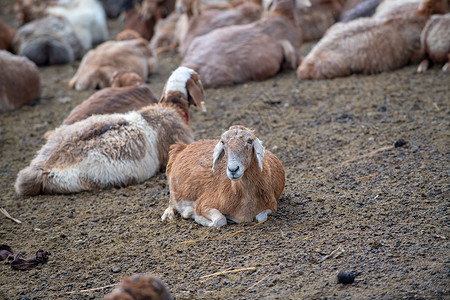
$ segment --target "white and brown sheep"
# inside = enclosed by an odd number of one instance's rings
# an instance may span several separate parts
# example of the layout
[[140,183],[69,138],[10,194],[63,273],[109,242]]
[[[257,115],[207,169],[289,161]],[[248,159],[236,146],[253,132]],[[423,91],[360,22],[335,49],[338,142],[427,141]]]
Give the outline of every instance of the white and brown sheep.
[[234,25],[248,24],[260,19],[263,11],[261,1],[254,0],[254,1],[249,0],[241,3],[237,6],[226,9],[202,9],[199,14],[192,16],[189,20],[187,31],[185,36],[180,41],[179,52],[183,57],[186,52],[193,39],[219,28]]
[[254,80],[262,80],[272,77],[283,68],[295,68],[300,59],[300,48],[302,43],[301,30],[295,25],[294,16],[294,0],[274,0],[266,16],[255,22],[243,25],[235,25],[216,29],[204,35],[196,37],[192,42],[181,64],[195,70],[199,73],[206,88],[217,87]]
[[104,300],[142,300],[146,299],[151,300],[173,300],[173,298],[168,291],[165,286],[163,282],[158,278],[152,275],[147,273],[148,274],[136,274],[126,277],[113,289],[111,293],[107,294],[104,298]]
[[252,131],[242,126],[231,126],[228,131],[223,133],[220,140],[201,140],[188,145],[177,143],[171,147],[166,172],[169,184],[170,196],[169,205],[162,216],[162,220],[175,218],[175,209],[184,218],[192,218],[201,225],[219,227],[227,224],[227,219],[237,222],[250,222],[255,219],[259,222],[266,220],[268,215],[277,210],[277,202],[283,191],[285,182],[285,174],[282,164],[276,156],[269,151],[265,150],[261,142]]
[[69,21],[65,18],[50,15],[39,19],[35,20],[20,27],[13,39],[13,50],[16,54],[27,57],[38,65],[57,64],[65,64],[81,58],[87,49],[82,44]]
[[38,67],[26,57],[17,56],[5,50],[0,50],[0,112],[12,111],[26,104],[30,104],[38,98],[40,93],[40,75]]
[[159,104],[147,106],[137,111],[133,111],[123,114],[95,115],[70,125],[63,125],[53,131],[49,136],[46,143],[41,149],[28,167],[19,172],[15,187],[18,194],[27,195],[69,193],[128,185],[142,182],[152,176],[166,165],[168,158],[169,147],[176,142],[191,143],[193,139],[193,134],[188,124],[188,110],[190,105],[201,105],[203,98],[203,91],[198,74],[192,70],[181,67],[174,71],[168,80]]
[[430,60],[435,64],[443,65],[442,70],[445,72],[450,72],[450,13],[443,15],[433,15],[427,23],[421,34],[421,51],[426,58],[421,62],[417,70],[419,72],[423,72],[427,70],[430,62]]
[[[96,0],[82,0],[66,1],[44,0],[18,0],[15,5],[15,9],[20,25],[43,18],[50,15],[64,18],[72,25],[73,29],[84,48],[84,52],[90,49],[94,46],[104,41],[108,38],[108,32],[106,24],[106,17],[105,12],[101,4]],[[51,31],[49,34],[52,35]]]
[[108,39],[108,31],[106,23],[106,15],[103,7],[99,1],[95,0],[74,0],[72,1],[67,1],[63,4],[59,3],[54,6],[50,6],[46,9],[46,13],[52,15],[64,17],[71,23],[76,33],[86,50],[90,49],[98,44],[103,42]]
[[112,77],[115,72],[126,71],[131,71],[137,73],[145,81],[149,74],[155,71],[157,62],[157,57],[150,48],[147,40],[140,38],[136,39],[119,41],[108,41],[101,44],[96,48],[91,50],[84,56],[76,73],[69,82],[69,88],[80,90],[84,90],[109,87],[112,82]]
[[136,110],[152,104],[156,104],[158,100],[150,89],[142,80],[140,76],[133,72],[119,72],[118,74],[114,74],[112,87],[105,88],[96,92],[87,99],[74,108],[69,115],[63,122],[64,125],[68,125],[87,118],[92,115],[119,113],[125,113],[129,111]]
[[356,73],[373,74],[396,69],[411,63],[416,63],[421,60],[420,47],[420,34],[431,14],[440,8],[439,1],[426,0],[418,7],[411,12],[407,10],[402,12],[392,11],[379,17],[361,18],[345,23],[338,23],[331,27],[301,63],[297,70],[298,79],[323,79],[346,76]]

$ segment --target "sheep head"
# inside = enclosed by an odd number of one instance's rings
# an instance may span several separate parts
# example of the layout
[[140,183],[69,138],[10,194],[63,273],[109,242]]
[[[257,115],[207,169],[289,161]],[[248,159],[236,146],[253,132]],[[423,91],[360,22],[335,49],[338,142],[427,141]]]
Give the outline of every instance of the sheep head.
[[254,159],[256,159],[261,173],[263,169],[263,159],[265,150],[260,140],[256,137],[252,131],[242,126],[237,125],[229,128],[229,130],[223,133],[220,140],[214,148],[213,157],[213,165],[212,169],[213,173],[222,159],[227,155],[227,175],[229,179],[235,181],[241,179],[246,169],[250,167]]
[[[171,75],[167,81],[164,87],[160,101],[160,103],[171,103],[181,108],[185,114],[187,119],[188,114],[188,109],[190,105],[201,107],[203,111],[206,111],[204,99],[204,90],[198,73],[189,68],[181,66],[176,69]],[[181,93],[182,97],[179,96]]]

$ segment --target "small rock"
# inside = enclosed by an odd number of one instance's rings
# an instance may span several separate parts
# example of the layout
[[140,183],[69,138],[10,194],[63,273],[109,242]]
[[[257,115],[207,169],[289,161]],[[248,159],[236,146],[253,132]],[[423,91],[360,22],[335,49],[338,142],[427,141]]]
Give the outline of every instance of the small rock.
[[402,139],[398,139],[394,144],[395,149],[396,148],[401,147],[407,144],[408,142]]
[[115,273],[119,273],[121,271],[121,267],[119,266],[113,266],[111,269],[112,272]]
[[337,283],[348,284],[349,284],[353,283],[356,276],[355,273],[351,272],[347,272],[340,270],[337,276]]

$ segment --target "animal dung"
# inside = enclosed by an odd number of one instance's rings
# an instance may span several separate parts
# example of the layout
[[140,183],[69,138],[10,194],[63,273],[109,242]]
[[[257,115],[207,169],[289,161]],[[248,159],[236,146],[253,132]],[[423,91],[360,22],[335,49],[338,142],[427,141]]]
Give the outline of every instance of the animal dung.
[[347,284],[351,284],[354,283],[354,280],[356,276],[356,274],[352,272],[348,272],[341,270],[337,275],[337,283]]

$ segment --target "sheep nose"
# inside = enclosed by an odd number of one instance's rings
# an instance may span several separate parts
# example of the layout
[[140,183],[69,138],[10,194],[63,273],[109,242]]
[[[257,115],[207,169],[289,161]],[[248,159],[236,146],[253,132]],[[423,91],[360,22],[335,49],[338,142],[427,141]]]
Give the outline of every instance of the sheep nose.
[[239,166],[235,166],[237,167],[234,169],[230,169],[232,168],[228,167],[229,172],[233,174],[234,174],[239,170]]

